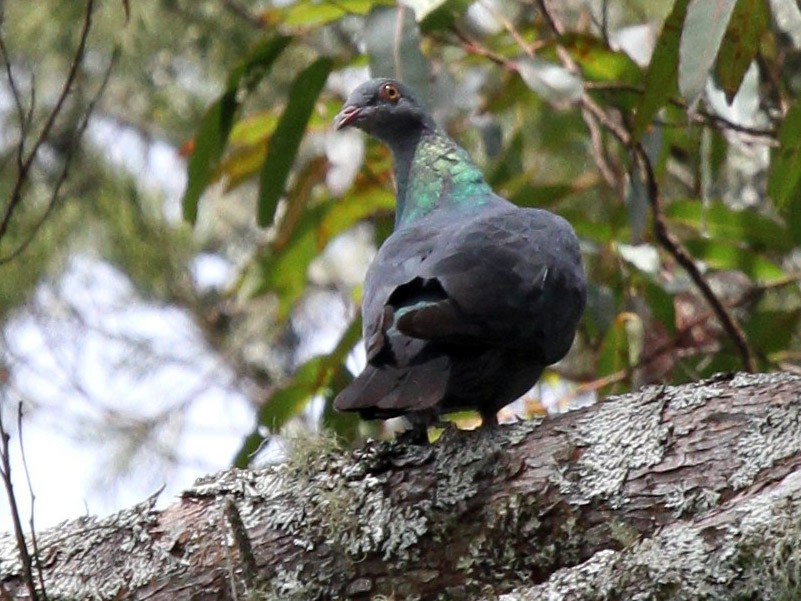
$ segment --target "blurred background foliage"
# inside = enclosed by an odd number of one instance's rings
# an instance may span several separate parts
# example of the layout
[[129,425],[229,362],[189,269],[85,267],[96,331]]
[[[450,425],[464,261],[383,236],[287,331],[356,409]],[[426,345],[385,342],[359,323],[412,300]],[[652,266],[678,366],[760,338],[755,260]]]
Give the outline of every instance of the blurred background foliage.
[[[544,207],[569,219],[580,236],[590,285],[588,307],[571,354],[548,372],[541,383],[502,418],[552,412],[652,383],[677,383],[740,369],[801,371],[801,252],[801,11],[790,0],[578,0],[556,1],[460,0],[95,0],[84,55],[75,60],[88,4],[71,0],[7,0],[2,6],[3,85],[0,208],[10,219],[0,239],[0,312],[4,327],[4,399],[23,397],[33,410],[57,410],[65,420],[76,388],[90,406],[91,394],[73,377],[50,396],[26,384],[31,378],[54,379],[47,365],[66,369],[59,359],[29,371],[40,357],[25,352],[14,329],[24,319],[69,320],[74,344],[95,323],[57,292],[77,263],[114,268],[108,286],[124,286],[131,301],[189,321],[188,340],[154,348],[158,333],[101,332],[126,349],[111,367],[130,372],[122,394],[137,400],[81,414],[80,427],[115,433],[115,466],[125,472],[142,449],[157,450],[163,462],[177,461],[182,416],[197,393],[213,385],[245,399],[256,425],[236,442],[235,463],[247,466],[283,432],[326,427],[348,440],[384,434],[388,426],[363,424],[332,411],[330,401],[361,366],[358,307],[361,279],[377,246],[391,231],[394,203],[390,156],[382,146],[354,131],[332,132],[330,123],[351,89],[369,76],[398,76],[419,91],[444,129],[470,151],[497,192],[522,206]],[[176,362],[192,372],[194,356],[211,357],[219,369],[185,390],[158,388],[151,375]],[[20,171],[19,141],[27,153],[55,107],[58,114],[27,174]],[[58,107],[59,92],[72,67],[77,72],[64,104]],[[21,202],[12,206],[13,189],[23,176]]]

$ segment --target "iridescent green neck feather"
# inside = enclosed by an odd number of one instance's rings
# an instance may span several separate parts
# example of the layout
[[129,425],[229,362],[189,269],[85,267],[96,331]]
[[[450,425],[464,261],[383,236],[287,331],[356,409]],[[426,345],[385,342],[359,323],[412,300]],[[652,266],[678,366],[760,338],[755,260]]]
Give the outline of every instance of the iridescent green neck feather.
[[438,209],[467,209],[485,204],[493,194],[482,173],[471,160],[467,152],[439,131],[425,129],[411,139],[399,140],[391,144],[397,188],[397,200],[395,230],[412,223]]

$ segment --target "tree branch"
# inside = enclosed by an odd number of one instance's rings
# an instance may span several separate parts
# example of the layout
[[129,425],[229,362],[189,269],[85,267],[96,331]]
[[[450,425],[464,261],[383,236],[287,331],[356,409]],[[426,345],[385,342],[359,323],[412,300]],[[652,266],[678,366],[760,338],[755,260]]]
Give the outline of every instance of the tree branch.
[[[537,422],[473,431],[448,431],[432,446],[372,442],[348,454],[309,439],[296,446],[287,465],[254,471],[233,470],[199,480],[177,503],[160,512],[154,509],[155,497],[107,519],[84,518],[39,534],[45,580],[51,599],[230,599],[254,593],[265,599],[377,598],[481,598],[508,593],[511,599],[540,599],[531,592],[554,591],[554,598],[570,598],[579,574],[606,586],[584,586],[578,599],[657,598],[667,590],[683,593],[669,598],[697,598],[689,593],[704,590],[710,598],[753,598],[746,593],[766,584],[752,557],[771,562],[785,551],[770,544],[778,538],[795,541],[800,534],[801,486],[801,378],[786,374],[739,374],[674,388],[654,387],[582,410]],[[10,536],[0,537],[0,581],[13,598],[25,598],[22,568],[9,549]],[[755,526],[758,518],[771,529],[762,545]]]
[[[11,514],[14,531],[14,546],[10,547],[18,554],[20,566],[20,572],[28,598],[34,601],[39,599],[35,584],[33,572],[33,560],[29,552],[22,527],[21,518],[13,486],[10,456],[10,434],[6,431],[3,421],[2,407],[0,410],[0,474],[5,490]],[[0,571],[0,584],[4,580]]]

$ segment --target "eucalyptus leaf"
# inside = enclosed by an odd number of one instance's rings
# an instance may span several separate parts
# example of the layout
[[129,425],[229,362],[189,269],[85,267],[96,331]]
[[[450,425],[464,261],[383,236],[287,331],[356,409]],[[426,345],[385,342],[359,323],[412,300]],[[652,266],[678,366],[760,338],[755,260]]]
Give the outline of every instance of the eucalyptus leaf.
[[721,45],[715,71],[717,81],[725,92],[727,101],[731,103],[740,86],[747,70],[757,54],[762,36],[767,32],[770,24],[770,12],[767,0],[737,0],[731,19]]
[[677,92],[678,80],[679,50],[682,27],[686,16],[689,0],[676,0],[672,10],[665,22],[660,33],[644,79],[645,88],[635,112],[632,133],[633,141],[639,140],[661,107],[665,105],[670,96]]
[[679,89],[689,105],[693,107],[702,93],[708,76],[717,56],[737,0],[691,0],[687,10],[679,48]]
[[194,141],[194,149],[188,161],[188,183],[182,199],[183,215],[185,220],[194,224],[197,218],[198,204],[201,195],[211,181],[222,156],[237,113],[243,99],[242,90],[248,93],[266,76],[277,59],[293,39],[283,35],[277,35],[255,46],[244,60],[231,71],[228,78],[226,90],[209,108],[202,120]]
[[796,243],[801,242],[801,102],[796,101],[789,110],[779,130],[779,147],[773,151],[771,164],[768,177],[768,193],[787,219],[791,232]]
[[333,66],[333,61],[328,58],[319,58],[297,76],[290,89],[287,105],[268,143],[267,155],[261,170],[258,199],[258,222],[262,227],[272,223],[279,199],[283,193],[288,177],[313,108]]

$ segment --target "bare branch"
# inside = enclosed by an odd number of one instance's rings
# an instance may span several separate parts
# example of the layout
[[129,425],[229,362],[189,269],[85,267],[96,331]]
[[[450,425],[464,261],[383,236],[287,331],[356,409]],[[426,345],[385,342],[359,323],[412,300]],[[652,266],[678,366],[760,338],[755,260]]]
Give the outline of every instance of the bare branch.
[[29,121],[22,103],[21,95],[15,79],[11,65],[11,59],[5,44],[2,34],[0,34],[0,51],[2,54],[11,93],[17,110],[20,127],[20,139],[17,146],[17,154],[16,152],[18,171],[21,167],[23,162],[24,150],[24,145]]
[[66,181],[72,161],[77,152],[77,147],[85,132],[91,118],[109,82],[111,74],[119,59],[119,49],[116,49],[104,74],[103,79],[97,91],[89,103],[86,110],[71,139],[70,147],[64,159],[64,163],[55,183],[46,209],[31,229],[26,238],[12,251],[4,256],[0,257],[0,265],[6,264],[22,254],[33,241],[41,228],[53,212],[63,186]]
[[719,321],[737,348],[744,368],[750,372],[755,372],[757,368],[756,360],[748,343],[744,332],[736,319],[715,294],[703,276],[692,257],[672,232],[668,230],[661,204],[656,180],[650,160],[641,144],[637,144],[634,150],[644,177],[653,213],[655,233],[658,241],[676,260],[686,271],[708,303]]
[[17,431],[19,442],[20,452],[30,500],[30,516],[29,521],[31,542],[33,549],[33,560],[36,565],[36,571],[43,600],[48,601],[48,596],[46,590],[36,534],[35,519],[35,502],[36,498],[33,487],[26,455],[23,437],[23,404],[20,400],[18,404],[17,415]]
[[[33,565],[31,556],[28,550],[22,526],[20,514],[15,493],[13,489],[10,456],[10,435],[6,430],[4,425],[2,408],[0,408],[0,478],[3,482],[10,508],[15,537],[23,572],[23,576],[29,596],[32,601],[37,601],[39,597],[35,584],[33,573]],[[4,390],[0,399],[5,402],[7,397]]]
[[[53,108],[49,113],[44,125],[27,156],[23,158],[23,148],[19,148],[19,161],[17,177],[5,212],[0,224],[0,241],[4,237],[10,225],[11,220],[23,197],[23,188],[27,184],[30,170],[44,141],[49,137],[56,119],[61,113],[65,102],[77,77],[79,67],[83,61],[89,32],[91,28],[94,0],[87,0],[85,15],[78,46],[60,94]],[[22,146],[24,138],[21,137],[20,146]],[[5,64],[9,65],[8,59]],[[3,52],[7,59],[7,54]]]

